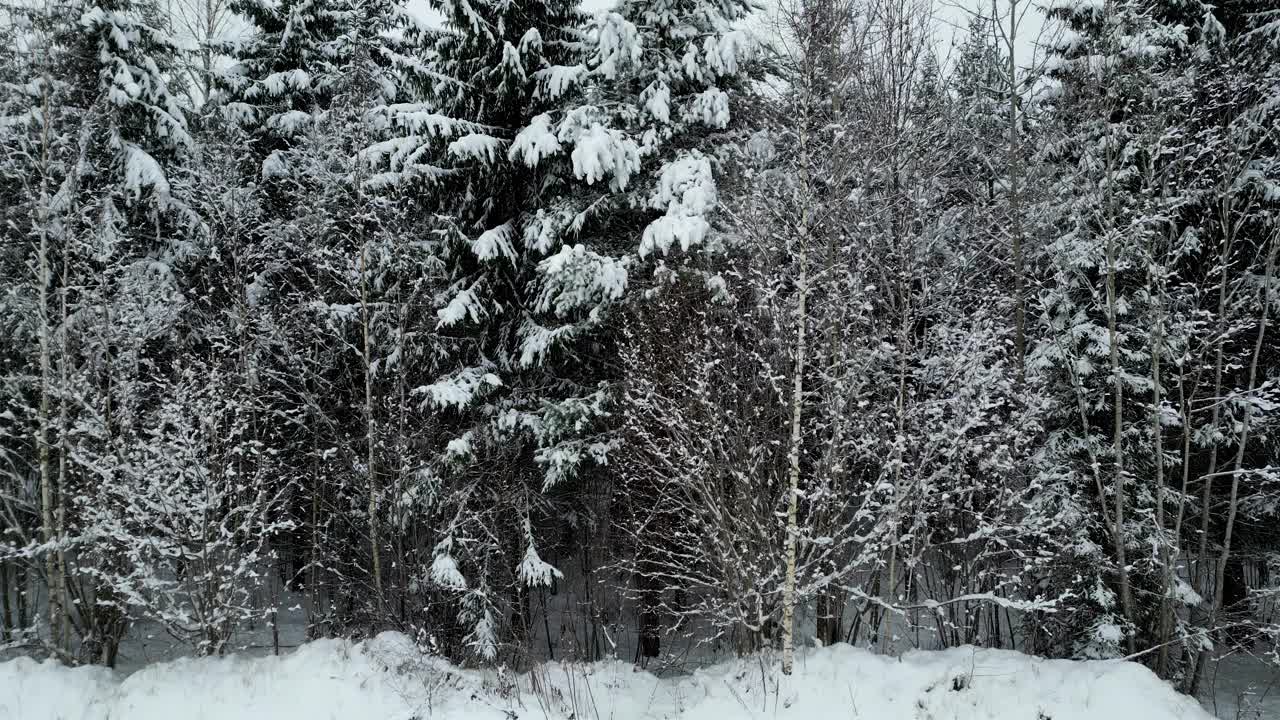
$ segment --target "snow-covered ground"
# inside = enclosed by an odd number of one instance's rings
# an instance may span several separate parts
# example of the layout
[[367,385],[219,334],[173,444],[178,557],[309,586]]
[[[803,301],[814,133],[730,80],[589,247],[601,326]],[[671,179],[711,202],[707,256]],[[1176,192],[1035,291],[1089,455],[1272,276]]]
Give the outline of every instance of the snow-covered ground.
[[1143,667],[1132,663],[1047,661],[1008,651],[962,648],[936,652],[911,652],[898,659],[844,646],[803,652],[792,678],[780,676],[776,660],[763,657],[722,663],[687,675],[660,678],[620,661],[583,664],[548,663],[519,676],[490,671],[462,670],[420,653],[406,636],[388,633],[362,643],[328,640],[309,643],[284,656],[178,660],[149,666],[125,677],[97,667],[68,668],[23,658],[0,663],[0,718],[7,720],[288,720],[717,720],[773,718],[781,720],[1203,720],[1212,717],[1193,701],[1174,692]]

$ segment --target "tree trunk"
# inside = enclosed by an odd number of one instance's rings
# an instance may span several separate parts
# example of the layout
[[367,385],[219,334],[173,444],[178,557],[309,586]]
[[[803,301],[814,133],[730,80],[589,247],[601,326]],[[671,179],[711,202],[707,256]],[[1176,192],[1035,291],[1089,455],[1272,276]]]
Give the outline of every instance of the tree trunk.
[[37,437],[38,467],[41,502],[41,516],[47,601],[47,618],[50,645],[60,652],[62,633],[61,627],[64,610],[61,605],[62,594],[59,587],[57,553],[54,548],[58,541],[56,518],[55,478],[52,471],[49,442],[50,424],[50,397],[52,390],[49,293],[51,278],[49,236],[48,230],[50,206],[47,172],[49,166],[48,147],[49,98],[46,90],[43,97],[42,158],[40,185],[38,271],[40,393]]
[[[55,522],[55,530],[58,538],[57,561],[57,581],[58,603],[63,612],[60,645],[64,648],[70,649],[70,630],[74,617],[70,610],[67,587],[69,579],[66,556],[67,534],[68,489],[69,485],[67,438],[71,436],[66,390],[70,385],[68,374],[68,357],[67,338],[65,330],[61,335],[59,366],[59,419],[57,504]],[[67,287],[70,281],[70,252],[64,248],[62,285],[60,295],[60,325],[65,329],[68,325]]]
[[[1009,105],[1008,109],[1007,158],[1009,177],[1009,191],[1008,200],[1012,237],[1012,254],[1014,278],[1014,296],[1015,352],[1017,356],[1018,379],[1020,383],[1025,381],[1025,290],[1023,246],[1024,239],[1021,200],[1022,142],[1018,114],[1019,108],[1017,71],[1015,51],[1020,16],[1018,12],[1019,0],[1009,0],[1010,25],[1006,40]],[[997,15],[993,0],[993,22],[997,22]]]
[[787,487],[787,504],[785,550],[785,581],[783,603],[782,673],[791,675],[794,659],[794,622],[796,598],[796,575],[798,520],[798,505],[803,395],[803,375],[805,371],[805,362],[808,278],[807,273],[807,261],[808,221],[807,212],[801,221],[799,240],[799,253],[800,273],[798,285],[796,360],[794,369],[789,458],[789,479]]
[[319,517],[319,501],[321,489],[321,457],[315,435],[313,435],[312,453],[314,457],[309,518],[310,524],[310,538],[308,579],[307,583],[309,621],[307,634],[308,638],[314,637],[315,622],[319,613],[318,600],[319,558],[320,544]]
[[373,401],[373,383],[371,354],[370,317],[368,305],[368,282],[366,277],[368,248],[367,242],[360,255],[360,282],[365,395],[368,493],[369,541],[370,545],[373,589],[380,615],[385,613],[380,552],[380,520],[378,510],[378,498],[379,490],[376,469],[376,425]]
[[639,655],[644,659],[660,656],[661,647],[659,606],[661,602],[661,591],[657,584],[657,569],[650,566],[644,568],[639,576],[640,588],[640,610],[638,619]]
[[11,608],[10,593],[9,562],[0,560],[0,641],[6,642],[10,640],[15,629]]
[[[1163,444],[1161,355],[1163,351],[1164,318],[1163,311],[1164,293],[1164,280],[1162,275],[1149,284],[1149,290],[1157,309],[1157,315],[1152,334],[1151,369],[1152,388],[1152,428],[1156,494],[1156,522],[1162,577],[1159,601],[1158,632],[1156,640],[1159,647],[1155,669],[1158,676],[1165,677],[1168,652],[1168,642],[1170,631],[1170,621],[1169,584],[1172,580],[1169,570],[1172,562],[1168,543],[1163,536],[1166,530],[1165,509],[1164,449]],[[1153,251],[1149,260],[1149,267],[1158,268]]]
[[[1231,475],[1231,485],[1223,543],[1216,567],[1213,601],[1211,605],[1207,631],[1211,640],[1223,608],[1225,576],[1228,564],[1231,560],[1233,534],[1239,506],[1239,488],[1245,452],[1249,437],[1253,409],[1246,408],[1241,421],[1241,428]],[[1258,366],[1264,343],[1270,300],[1270,289],[1277,252],[1280,248],[1280,233],[1272,238],[1273,246],[1268,256],[1262,284],[1260,320],[1251,359],[1246,394],[1251,394],[1256,387]],[[1207,645],[1201,649],[1197,659],[1192,682],[1193,691],[1198,688],[1199,678],[1203,671],[1208,651]]]
[[[1114,398],[1113,417],[1114,488],[1115,492],[1114,510],[1115,546],[1118,567],[1121,604],[1125,621],[1133,625],[1135,619],[1127,559],[1125,524],[1125,503],[1126,499],[1123,438],[1123,382],[1119,359],[1117,320],[1118,315],[1116,281],[1116,265],[1115,228],[1111,182],[1115,165],[1114,151],[1108,138],[1107,149],[1108,186],[1106,192],[1107,223],[1104,229],[1106,236],[1106,294],[1110,369],[1112,377]],[[1126,632],[1128,651],[1132,655],[1136,649],[1134,633],[1131,627]]]
[[14,625],[15,629],[26,627],[29,623],[28,587],[29,581],[26,569],[23,564],[15,564],[13,568],[15,603],[15,608],[16,621]]
[[[1217,319],[1214,376],[1214,390],[1210,424],[1211,432],[1216,432],[1220,419],[1225,363],[1225,351],[1227,327],[1226,313],[1229,260],[1235,237],[1231,218],[1234,214],[1234,204],[1229,193],[1224,189],[1224,195],[1218,209],[1218,223],[1224,234],[1222,251],[1219,258],[1219,267],[1222,274],[1218,290]],[[1202,477],[1201,517],[1199,543],[1195,571],[1192,575],[1195,588],[1202,598],[1210,594],[1210,572],[1208,542],[1213,482],[1218,473],[1219,442],[1212,442],[1206,473]],[[1194,664],[1187,676],[1184,690],[1193,697],[1198,693],[1206,652],[1201,651],[1195,655]],[[1203,618],[1206,626],[1205,632],[1210,632],[1209,626],[1212,622],[1212,605],[1207,617]]]

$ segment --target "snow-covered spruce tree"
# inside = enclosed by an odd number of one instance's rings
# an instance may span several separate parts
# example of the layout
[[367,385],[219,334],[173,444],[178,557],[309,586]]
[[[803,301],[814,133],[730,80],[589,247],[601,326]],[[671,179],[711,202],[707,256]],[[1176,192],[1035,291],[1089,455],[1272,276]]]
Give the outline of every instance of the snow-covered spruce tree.
[[1055,72],[1061,83],[1054,114],[1062,139],[1049,145],[1045,158],[1065,181],[1049,193],[1061,202],[1044,204],[1048,243],[1041,259],[1048,271],[1036,357],[1040,379],[1058,398],[1058,418],[1044,454],[1043,501],[1078,521],[1079,534],[1058,533],[1069,560],[1047,582],[1074,586],[1080,600],[1048,620],[1059,641],[1041,651],[1090,655],[1150,649],[1144,656],[1165,677],[1181,677],[1193,692],[1210,648],[1239,637],[1248,623],[1243,563],[1256,562],[1249,517],[1272,503],[1265,466],[1270,399],[1262,371],[1275,348],[1265,320],[1274,309],[1267,289],[1273,275],[1275,140],[1260,129],[1275,112],[1268,75],[1275,52],[1246,8],[1219,9],[1196,3],[1061,4],[1054,12],[1072,28],[1055,54]]
[[[77,29],[87,57],[92,58],[98,93],[83,118],[79,167],[64,186],[70,207],[87,224],[68,233],[77,243],[82,290],[63,328],[77,355],[63,355],[65,453],[60,462],[70,507],[72,534],[77,541],[74,599],[80,609],[81,658],[112,665],[119,640],[129,620],[164,620],[176,605],[203,605],[202,612],[216,615],[221,594],[200,594],[204,588],[163,583],[174,558],[146,550],[189,541],[184,529],[164,521],[158,487],[180,482],[181,474],[164,477],[136,471],[135,455],[161,438],[154,431],[172,363],[190,349],[191,307],[183,276],[201,256],[198,227],[188,206],[173,193],[170,177],[193,147],[175,92],[168,87],[176,51],[167,36],[156,28],[155,8],[127,3],[88,6]],[[239,582],[252,575],[252,568],[239,572]],[[261,516],[248,516],[244,523],[261,522]]]
[[1001,94],[1001,70],[1004,60],[992,37],[990,17],[976,16],[971,19],[957,58],[952,83],[959,122],[953,129],[965,150],[948,173],[956,178],[956,191],[966,194],[956,199],[971,205],[995,204],[1001,164],[998,158],[1004,140],[1006,123]]
[[[1037,635],[1055,644],[1037,649],[1057,654],[1118,655],[1127,636],[1130,651],[1134,646],[1133,593],[1126,553],[1129,543],[1122,515],[1128,499],[1123,464],[1113,461],[1127,457],[1121,438],[1123,380],[1119,365],[1122,322],[1132,322],[1132,314],[1119,312],[1132,300],[1133,284],[1117,287],[1115,279],[1120,267],[1132,268],[1143,239],[1130,242],[1121,229],[1143,211],[1125,206],[1116,179],[1124,169],[1133,177],[1139,125],[1113,123],[1113,108],[1136,103],[1143,110],[1151,110],[1146,58],[1130,53],[1126,58],[1117,37],[1149,29],[1135,7],[1126,6],[1122,17],[1111,2],[1104,7],[1061,4],[1052,11],[1072,24],[1056,49],[1062,60],[1051,64],[1051,73],[1063,79],[1064,96],[1057,105],[1064,111],[1073,100],[1079,104],[1062,116],[1080,118],[1064,131],[1063,144],[1071,143],[1072,154],[1060,153],[1074,180],[1062,184],[1081,188],[1066,198],[1050,196],[1059,204],[1050,209],[1071,224],[1048,223],[1053,227],[1073,229],[1047,241],[1045,252],[1054,271],[1054,294],[1042,300],[1047,327],[1033,353],[1035,369],[1058,374],[1060,426],[1050,428],[1043,491],[1036,500],[1070,522],[1061,530],[1073,529],[1075,537],[1060,538],[1066,552],[1058,575],[1046,582],[1074,582],[1077,604],[1058,613],[1059,626]],[[1098,67],[1091,61],[1093,55],[1109,58]]]
[[297,176],[288,163],[288,151],[300,141],[333,99],[338,72],[350,61],[351,44],[340,41],[343,35],[353,30],[355,18],[367,8],[389,9],[386,3],[359,0],[332,2],[321,0],[237,0],[230,7],[249,21],[253,30],[243,39],[230,42],[218,48],[232,58],[232,66],[214,77],[215,98],[227,118],[247,130],[253,159],[259,164],[245,172],[258,171],[266,198],[288,208],[287,198],[274,198],[276,193],[286,193]]
[[[395,90],[388,68],[394,41],[386,35],[396,18],[392,4],[370,2],[257,4],[244,8],[257,24],[255,38],[236,51],[236,64],[222,81],[217,110],[240,127],[227,131],[230,138],[250,136],[250,151],[240,154],[262,220],[227,251],[236,258],[226,285],[243,289],[235,301],[249,341],[244,370],[256,385],[261,407],[260,436],[279,452],[262,461],[280,465],[270,475],[282,481],[293,478],[288,511],[295,529],[275,540],[284,554],[280,571],[292,590],[306,589],[313,632],[378,628],[386,610],[382,483],[422,464],[387,455],[404,450],[406,404],[398,393],[403,356],[420,359],[431,342],[427,333],[412,333],[413,346],[406,347],[409,302],[420,302],[433,248],[416,226],[399,224],[408,214],[396,201],[367,193],[368,168],[356,160],[360,150],[383,135],[383,125],[369,110],[390,101]],[[305,463],[290,454],[305,447]]]
[[[709,3],[695,1],[627,2],[595,18],[589,30],[592,43],[575,106],[559,117],[553,133],[565,146],[574,174],[592,185],[597,178],[617,191],[611,199],[580,186],[576,202],[543,217],[544,227],[555,228],[601,211],[602,224],[586,226],[587,249],[610,249],[610,236],[625,243],[609,251],[632,259],[629,284],[648,288],[631,324],[643,336],[652,336],[645,323],[675,331],[676,326],[662,308],[699,298],[716,298],[724,284],[718,273],[724,238],[711,225],[719,205],[721,131],[740,125],[745,99],[744,81],[760,52],[756,38],[741,28],[756,6],[749,2]],[[662,501],[664,475],[641,464],[618,476],[610,494],[615,507],[632,509],[612,519],[622,546],[615,550],[625,597],[638,604],[640,657],[658,656],[663,633],[685,629],[688,618],[664,616],[664,610],[684,611],[698,606],[700,588],[678,580],[668,570],[696,527],[671,521],[676,507]],[[766,635],[769,599],[758,593],[768,580],[753,583],[745,569],[733,586],[744,592],[718,603],[738,632],[737,648],[750,648]],[[617,409],[626,423],[648,413],[636,392]],[[546,89],[554,93],[557,82],[571,82],[578,70],[564,67],[545,77]],[[548,289],[559,283],[562,299],[574,286],[547,276]],[[556,316],[573,318],[564,300],[557,300]],[[753,527],[758,514],[747,513],[740,528]],[[707,580],[728,568],[723,564],[708,567]],[[632,427],[620,440],[624,444],[640,437]],[[770,497],[765,493],[756,498],[758,511]],[[647,439],[662,442],[663,430]],[[767,543],[768,537],[756,534],[753,540]],[[649,257],[657,263],[649,276]],[[744,431],[754,422],[744,418]]]
[[120,509],[109,500],[114,494],[139,495],[142,491],[122,469],[127,462],[127,449],[141,439],[156,400],[142,389],[163,379],[184,326],[181,272],[196,252],[191,242],[195,222],[186,206],[172,194],[167,174],[193,147],[183,112],[167,81],[176,49],[158,26],[154,6],[122,2],[86,3],[77,28],[67,28],[69,53],[92,69],[93,85],[81,123],[77,164],[60,190],[76,223],[69,226],[66,265],[67,285],[82,285],[71,311],[64,296],[63,396],[60,471],[71,533],[78,543],[73,594],[80,613],[81,659],[112,664],[129,618],[152,617],[164,599],[138,593],[149,585],[126,551],[145,540],[153,525],[133,525],[133,537],[121,537],[94,515]]
[[[532,624],[527,587],[549,585],[558,572],[542,562],[534,545],[533,526],[551,516],[534,472],[532,435],[554,441],[554,421],[565,411],[542,404],[554,398],[554,382],[533,358],[521,360],[520,336],[533,296],[538,262],[546,254],[521,235],[548,179],[507,155],[511,139],[549,104],[538,96],[537,72],[577,58],[581,18],[570,2],[509,3],[445,3],[435,7],[445,18],[444,28],[407,27],[407,37],[419,45],[397,58],[407,102],[386,105],[382,111],[389,136],[364,152],[374,169],[369,186],[404,199],[437,219],[423,246],[439,259],[435,278],[421,298],[434,309],[435,353],[420,359],[405,401],[419,407],[435,427],[425,464],[398,494],[416,516],[425,555],[413,566],[414,605],[427,608],[426,623],[447,652],[493,660],[505,642],[521,653]],[[569,411],[591,411],[592,402],[568,407]]]
[[1049,65],[1058,86],[1051,115],[1058,137],[1047,145],[1043,158],[1061,179],[1040,206],[1046,290],[1040,297],[1038,337],[1033,355],[1037,379],[1056,400],[1055,417],[1042,458],[1039,501],[1051,515],[1075,519],[1055,534],[1062,548],[1062,564],[1044,580],[1070,590],[1077,598],[1048,621],[1034,646],[1040,651],[1085,656],[1114,656],[1168,642],[1176,606],[1196,598],[1169,566],[1178,558],[1178,540],[1168,529],[1182,523],[1186,484],[1174,480],[1189,470],[1190,456],[1170,463],[1170,427],[1189,422],[1182,412],[1193,386],[1179,374],[1194,344],[1190,333],[1198,280],[1182,271],[1202,232],[1185,205],[1196,193],[1179,178],[1195,151],[1182,140],[1186,115],[1177,98],[1191,85],[1183,70],[1201,35],[1198,29],[1177,23],[1176,13],[1157,4],[1114,2],[1104,6],[1064,3],[1052,12],[1070,28],[1055,49]]
[[750,45],[732,26],[748,7],[695,2],[628,3],[587,23],[570,2],[441,4],[445,29],[419,31],[430,72],[407,64],[406,76],[418,79],[417,103],[387,106],[388,123],[401,134],[370,148],[367,156],[386,170],[373,180],[379,186],[416,184],[435,197],[425,204],[440,213],[439,241],[447,262],[448,291],[439,294],[439,334],[449,353],[439,359],[440,378],[413,391],[443,417],[453,417],[454,437],[438,450],[437,469],[447,490],[436,502],[435,558],[425,580],[457,598],[466,627],[466,645],[481,657],[493,657],[502,639],[522,640],[529,631],[528,587],[549,584],[557,574],[539,555],[539,529],[560,526],[566,513],[588,518],[589,495],[581,491],[617,443],[608,433],[615,378],[609,328],[639,258],[698,245],[706,235],[715,200],[711,161],[698,150],[706,133],[729,122],[728,94]]
[[[1170,515],[1188,520],[1169,529],[1193,558],[1191,581],[1204,603],[1193,616],[1185,688],[1195,693],[1212,654],[1247,646],[1258,632],[1245,569],[1265,570],[1274,535],[1265,529],[1274,524],[1274,471],[1268,469],[1275,454],[1273,376],[1266,369],[1275,365],[1277,339],[1274,333],[1277,176],[1278,148],[1273,129],[1278,116],[1275,92],[1277,18],[1257,4],[1244,4],[1208,9],[1193,26],[1196,40],[1186,91],[1177,100],[1187,119],[1185,156],[1191,157],[1174,182],[1183,201],[1179,221],[1192,244],[1174,278],[1203,288],[1191,303],[1203,324],[1197,327],[1189,354],[1202,358],[1199,372],[1178,376],[1186,388],[1184,463],[1191,466],[1178,479],[1197,495]],[[1159,659],[1169,675],[1179,668],[1180,652]],[[1263,632],[1275,639],[1275,627]]]
[[1026,0],[1005,0],[979,10],[991,15],[974,15],[949,86],[954,90],[960,122],[951,128],[954,138],[967,148],[964,159],[950,174],[979,181],[986,185],[986,203],[973,196],[972,211],[980,215],[987,213],[993,223],[991,231],[1005,240],[1002,255],[1008,258],[1012,293],[1015,350],[1018,360],[1020,382],[1025,380],[1028,243],[1035,239],[1028,235],[1027,207],[1035,201],[1045,184],[1036,176],[1037,166],[1028,162],[1041,137],[1039,91],[1043,85],[1045,53],[1023,51],[1029,31]]

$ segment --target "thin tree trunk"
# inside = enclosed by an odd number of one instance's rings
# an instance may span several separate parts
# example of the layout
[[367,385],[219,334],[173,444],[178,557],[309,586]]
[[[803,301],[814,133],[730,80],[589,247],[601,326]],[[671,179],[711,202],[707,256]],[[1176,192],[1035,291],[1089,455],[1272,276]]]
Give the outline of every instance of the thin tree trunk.
[[370,318],[368,306],[367,255],[367,242],[360,255],[360,282],[365,394],[368,492],[369,539],[371,552],[372,578],[373,588],[380,615],[385,611],[384,603],[380,549],[380,526],[378,508],[378,498],[379,490],[376,469],[376,424],[373,400],[373,384],[371,355]]
[[[1218,293],[1216,342],[1214,372],[1214,388],[1210,424],[1211,433],[1216,433],[1220,421],[1225,361],[1225,349],[1227,328],[1226,313],[1229,260],[1234,238],[1229,220],[1233,206],[1228,196],[1220,207],[1219,222],[1225,233],[1222,251],[1219,260],[1219,269],[1222,274]],[[1207,468],[1202,478],[1200,532],[1197,558],[1192,576],[1196,591],[1202,598],[1210,594],[1210,572],[1208,543],[1213,483],[1217,472],[1219,452],[1219,442],[1213,441]],[[1188,674],[1185,687],[1186,692],[1193,696],[1197,694],[1202,671],[1201,664],[1206,657],[1206,653],[1197,653],[1194,661],[1195,665]]]
[[807,216],[801,222],[799,257],[800,269],[796,335],[797,339],[793,386],[787,513],[785,547],[786,576],[783,603],[783,648],[782,673],[791,675],[794,659],[794,622],[796,598],[796,576],[799,478],[800,474],[801,425],[803,401],[803,375],[805,371],[805,362],[808,278],[807,273]]
[[215,40],[217,36],[217,18],[218,14],[214,4],[214,0],[205,0],[205,36],[201,45],[202,68],[204,72],[201,80],[204,94],[202,100],[206,101],[211,97],[213,86],[213,54],[210,46]]
[[47,617],[50,644],[57,650],[61,650],[62,598],[58,580],[59,565],[54,547],[58,540],[56,517],[55,481],[51,465],[49,441],[50,427],[50,397],[52,389],[51,349],[50,344],[49,289],[51,278],[49,236],[48,229],[50,200],[48,190],[47,170],[49,166],[48,147],[49,98],[46,90],[43,98],[41,148],[41,161],[38,272],[40,392],[37,438],[38,468],[41,499],[41,515],[47,595]]
[[[398,359],[397,376],[397,459],[396,480],[393,495],[398,501],[407,484],[405,474],[407,467],[408,446],[406,429],[408,405],[405,348],[404,338],[407,331],[408,315],[408,302],[402,297],[403,285],[397,283],[398,321],[396,341],[396,354]],[[408,520],[398,522],[394,530],[395,542],[396,592],[398,603],[398,616],[403,623],[407,618],[407,598],[410,582],[406,576],[410,565],[405,555],[404,538],[408,529]],[[398,518],[405,518],[408,514],[400,514]]]
[[27,571],[23,564],[15,564],[13,570],[15,594],[15,608],[16,618],[15,629],[28,626],[29,610],[28,595],[29,579]]
[[310,511],[310,524],[311,534],[309,572],[307,591],[309,599],[308,605],[311,616],[311,627],[307,628],[309,638],[319,611],[318,604],[319,557],[320,535],[318,519],[319,513],[319,499],[321,484],[321,461],[317,442],[313,433],[313,448],[314,466],[312,481]]
[[[1009,177],[1009,208],[1012,236],[1012,255],[1014,275],[1015,325],[1015,352],[1017,356],[1018,379],[1020,383],[1025,382],[1025,288],[1023,246],[1024,239],[1021,200],[1022,144],[1019,120],[1018,86],[1015,50],[1019,21],[1018,8],[1020,0],[1009,0],[1009,31],[1006,38],[1009,107],[1008,111],[1007,158]],[[997,0],[993,0],[993,22],[998,22],[995,4]]]
[[10,591],[9,562],[0,560],[0,641],[6,642],[10,640],[12,632],[15,628],[13,621],[10,599]]
[[[1115,229],[1111,183],[1109,178],[1106,201],[1107,212],[1106,237],[1106,290],[1110,367],[1112,376],[1114,397],[1113,420],[1114,485],[1115,495],[1114,510],[1115,514],[1114,525],[1116,532],[1115,545],[1118,567],[1121,602],[1125,620],[1131,624],[1135,621],[1127,560],[1125,529],[1125,503],[1126,495],[1124,469],[1123,426],[1123,382],[1119,359],[1117,320],[1118,312],[1117,306]],[[1107,146],[1107,159],[1108,175],[1112,176],[1115,165],[1114,151],[1108,139]],[[1127,634],[1128,653],[1133,654],[1136,649],[1134,634],[1131,629]]]
[[[783,603],[783,646],[782,673],[791,675],[794,659],[794,625],[795,621],[799,478],[800,474],[801,426],[803,403],[803,377],[806,367],[806,341],[808,278],[809,205],[806,196],[801,214],[798,236],[798,251],[799,271],[796,319],[796,354],[794,368],[789,457],[789,479],[787,487],[787,510],[785,548],[785,581]],[[808,149],[808,112],[803,117],[800,141],[801,155],[802,191],[807,193],[809,188]]]
[[[322,490],[322,459],[319,447],[319,431],[321,420],[313,405],[311,411],[313,415],[312,444],[313,470],[312,475],[309,519],[310,525],[310,541],[307,594],[310,619],[307,631],[308,638],[314,637],[316,619],[319,613],[320,590],[319,592],[320,562],[319,558],[321,539],[319,520],[320,498]],[[314,343],[311,352],[315,353]]]
[[[909,284],[904,282],[900,287],[903,314],[899,337],[899,354],[898,383],[896,405],[896,428],[894,470],[894,496],[890,528],[890,555],[888,567],[888,582],[884,592],[886,601],[891,607],[896,601],[895,593],[898,584],[897,571],[897,550],[899,542],[900,503],[903,490],[903,468],[905,460],[905,392],[907,369],[907,349],[912,305]],[[881,653],[886,653],[891,649],[889,644],[892,638],[891,628],[880,628],[880,638]],[[893,615],[887,612],[882,615],[882,621],[891,622]]]
[[[119,640],[124,628],[124,622],[118,607],[121,599],[110,584],[103,583],[93,589],[94,601],[90,608],[90,613],[96,615],[94,622],[100,641],[102,663],[113,668],[118,649]],[[105,349],[103,354],[104,370],[103,398],[104,402],[103,425],[104,430],[103,447],[114,452],[113,446],[116,439],[113,435],[114,415],[114,356],[110,349],[111,310],[104,302],[100,341]],[[108,558],[105,562],[116,563],[115,558]],[[109,600],[104,604],[100,602],[104,596]]]
[[[807,304],[809,287],[808,266],[808,247],[810,231],[812,190],[809,147],[812,97],[815,87],[812,59],[808,57],[806,97],[802,104],[798,143],[800,170],[801,209],[797,236],[799,271],[796,316],[796,353],[794,367],[787,495],[786,534],[784,539],[785,579],[783,598],[782,639],[782,671],[786,676],[791,674],[794,662],[796,586],[797,579],[798,505],[802,436],[801,427],[804,392],[803,378],[806,368],[806,348]],[[810,29],[810,41],[814,35]]]
[[[1151,368],[1153,404],[1152,415],[1153,450],[1155,467],[1156,503],[1156,521],[1162,572],[1161,591],[1159,601],[1159,628],[1157,642],[1160,648],[1156,663],[1156,674],[1164,677],[1168,651],[1167,639],[1170,631],[1168,574],[1167,569],[1171,564],[1169,545],[1163,536],[1165,532],[1165,493],[1161,382],[1161,354],[1163,350],[1163,310],[1158,308],[1155,327],[1152,334],[1152,345]],[[1163,300],[1163,295],[1158,287],[1154,297],[1158,307]]]
[[[1182,461],[1180,488],[1180,495],[1178,501],[1178,508],[1172,533],[1175,542],[1180,541],[1186,510],[1186,498],[1188,497],[1191,459],[1191,411],[1186,395],[1183,375],[1179,372],[1178,377],[1179,405],[1183,428],[1182,439]],[[1171,564],[1166,567],[1166,588],[1171,587],[1175,576],[1174,568]]]
[[[1215,568],[1214,591],[1206,632],[1211,636],[1215,630],[1222,608],[1226,567],[1231,555],[1234,526],[1237,518],[1240,478],[1253,414],[1251,408],[1245,408],[1241,422],[1241,428],[1231,475],[1231,486],[1222,549]],[[1251,360],[1246,395],[1251,394],[1256,387],[1259,359],[1262,352],[1269,312],[1270,288],[1277,251],[1280,247],[1280,234],[1272,238],[1273,246],[1268,256],[1263,277],[1262,303],[1259,325]],[[1193,688],[1198,687],[1199,677],[1203,672],[1208,651],[1207,642],[1200,651],[1196,664]]]
[[[1225,243],[1220,265],[1223,276],[1220,282],[1218,308],[1218,324],[1215,355],[1213,408],[1211,412],[1210,428],[1213,432],[1219,425],[1225,357],[1225,343],[1226,323],[1225,319],[1227,287],[1227,262],[1230,243]],[[1217,471],[1219,445],[1215,441],[1211,447],[1207,471],[1203,479],[1202,492],[1201,521],[1198,554],[1198,561],[1195,576],[1200,587],[1196,589],[1203,595],[1208,591],[1208,583],[1200,580],[1207,580],[1208,554],[1208,540],[1213,481]]]
[[[1161,364],[1164,348],[1166,287],[1163,263],[1157,263],[1154,237],[1148,248],[1148,293],[1152,298],[1156,312],[1155,323],[1152,333],[1152,350],[1151,354],[1153,454],[1155,459],[1156,509],[1157,537],[1161,567],[1158,615],[1156,674],[1164,678],[1167,672],[1168,644],[1171,627],[1170,587],[1172,582],[1170,570],[1173,560],[1170,550],[1170,542],[1176,542],[1178,535],[1172,535],[1172,541],[1166,537],[1166,488],[1164,470],[1162,370]],[[1166,239],[1171,243],[1176,240],[1172,225]],[[1167,184],[1162,184],[1161,198],[1168,198]]]
[[70,627],[74,618],[69,608],[67,584],[69,579],[66,560],[68,493],[69,484],[67,439],[71,433],[66,392],[69,387],[67,335],[65,329],[68,325],[67,287],[70,281],[70,251],[64,248],[62,282],[60,294],[60,324],[62,328],[59,365],[59,418],[57,503],[55,523],[58,540],[57,559],[57,589],[59,596],[59,604],[63,612],[61,647],[70,649]]

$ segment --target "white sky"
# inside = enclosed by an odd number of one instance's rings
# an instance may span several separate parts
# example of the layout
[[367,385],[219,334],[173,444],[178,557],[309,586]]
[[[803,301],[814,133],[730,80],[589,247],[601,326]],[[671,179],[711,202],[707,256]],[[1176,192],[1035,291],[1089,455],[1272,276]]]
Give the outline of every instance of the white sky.
[[[944,59],[962,42],[968,25],[968,17],[975,12],[990,14],[993,1],[998,4],[998,11],[1003,15],[1007,14],[1010,0],[938,0],[934,0],[934,11],[937,22],[937,39],[939,56]],[[1018,0],[1019,4],[1025,11],[1024,18],[1019,29],[1019,41],[1016,46],[1019,64],[1027,64],[1033,56],[1037,39],[1044,26],[1044,19],[1035,0]],[[430,0],[405,0],[407,6],[412,13],[424,19],[438,21],[439,15],[430,10]],[[583,8],[592,12],[606,9],[616,4],[616,0],[583,0]],[[170,1],[170,11],[177,11],[183,3]],[[15,0],[19,6],[37,0]],[[768,4],[773,0],[762,0]]]
[[[934,12],[937,25],[936,38],[938,55],[944,62],[963,41],[968,25],[968,18],[977,11],[990,16],[993,0],[934,0]],[[1034,0],[1018,0],[1021,19],[1015,51],[1020,65],[1028,64],[1033,59],[1037,40],[1044,26],[1044,17]],[[407,0],[408,10],[424,19],[438,21],[439,15],[429,9],[429,0]],[[589,12],[604,10],[616,5],[617,0],[583,0],[582,7]],[[997,12],[1007,17],[1010,0],[994,0],[997,5]],[[771,0],[763,1],[771,4]]]

